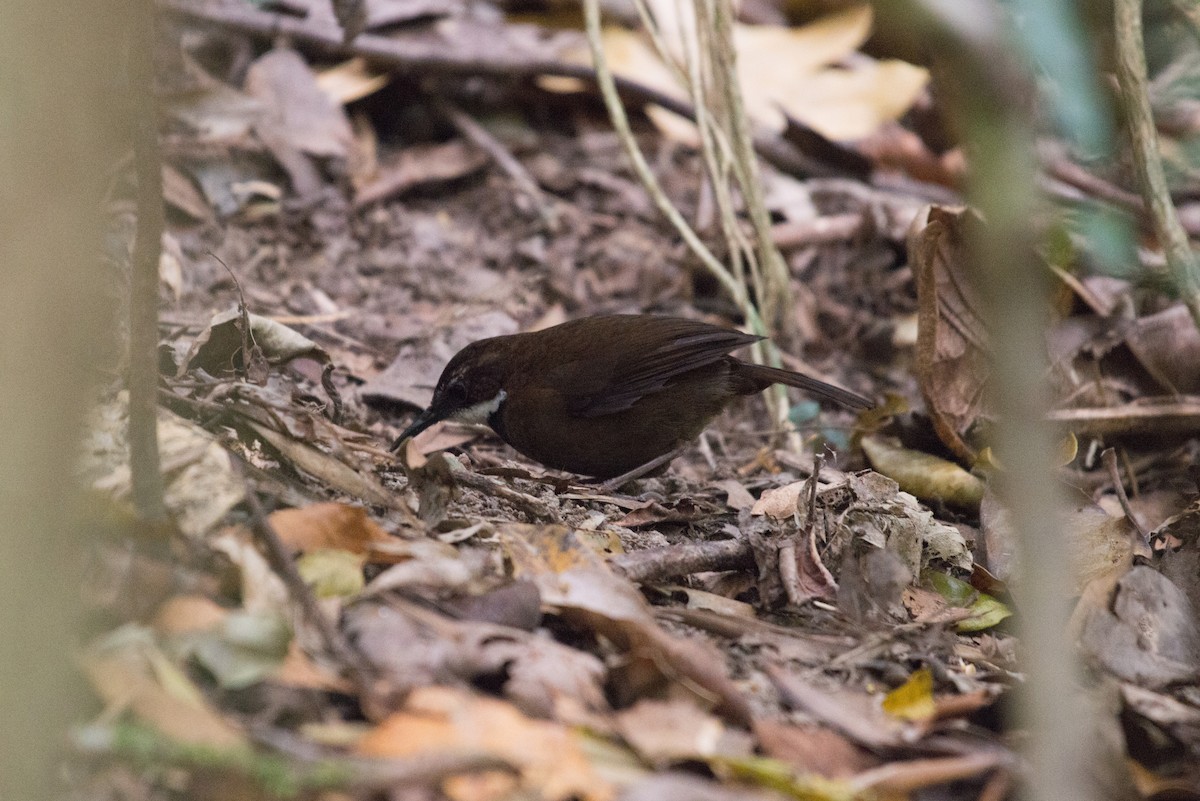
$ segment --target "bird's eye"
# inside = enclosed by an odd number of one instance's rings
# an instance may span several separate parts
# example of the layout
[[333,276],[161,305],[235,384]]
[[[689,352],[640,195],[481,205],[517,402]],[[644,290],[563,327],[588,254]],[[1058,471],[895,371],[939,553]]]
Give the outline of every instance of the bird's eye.
[[459,382],[454,382],[449,384],[445,387],[444,394],[447,400],[456,405],[465,403],[467,396],[467,391],[465,385]]

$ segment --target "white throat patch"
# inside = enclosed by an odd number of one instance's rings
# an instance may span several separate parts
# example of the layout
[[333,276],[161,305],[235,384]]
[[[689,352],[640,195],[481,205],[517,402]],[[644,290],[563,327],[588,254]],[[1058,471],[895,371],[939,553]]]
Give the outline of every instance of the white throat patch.
[[507,396],[506,391],[501,390],[491,399],[465,408],[452,415],[453,419],[466,423],[487,424],[488,418],[500,408]]

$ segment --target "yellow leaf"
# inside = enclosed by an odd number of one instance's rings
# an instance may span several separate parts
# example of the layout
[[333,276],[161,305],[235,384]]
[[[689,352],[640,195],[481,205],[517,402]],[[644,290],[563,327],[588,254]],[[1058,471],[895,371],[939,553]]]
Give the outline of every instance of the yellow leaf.
[[933,685],[932,674],[928,667],[923,667],[912,674],[904,684],[887,694],[883,702],[884,710],[895,717],[914,722],[919,722],[931,719],[937,711],[932,692]]

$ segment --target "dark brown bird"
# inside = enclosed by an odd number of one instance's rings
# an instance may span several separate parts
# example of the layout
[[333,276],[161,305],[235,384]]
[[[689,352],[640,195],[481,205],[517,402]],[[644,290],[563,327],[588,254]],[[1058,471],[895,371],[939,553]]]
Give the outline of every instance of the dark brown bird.
[[451,359],[437,383],[431,404],[394,443],[393,449],[438,421],[449,419],[488,424],[500,437],[517,450],[546,466],[588,476],[610,478],[666,463],[736,397],[755,394],[778,382],[851,408],[871,407],[868,398],[800,373],[747,363],[728,354],[763,338],[688,319],[642,315],[612,315],[579,319],[535,332],[488,338],[469,344]]

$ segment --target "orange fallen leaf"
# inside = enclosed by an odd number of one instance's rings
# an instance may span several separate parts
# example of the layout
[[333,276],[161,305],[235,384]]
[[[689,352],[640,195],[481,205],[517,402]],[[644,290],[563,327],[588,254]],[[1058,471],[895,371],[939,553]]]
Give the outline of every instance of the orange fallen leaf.
[[[598,775],[582,750],[574,732],[560,724],[528,717],[506,702],[477,695],[465,690],[433,686],[417,689],[410,695],[405,709],[390,715],[357,743],[357,750],[364,755],[399,758],[450,751],[463,751],[488,754],[509,762],[518,772],[522,785],[547,801],[565,801],[574,797],[591,801],[606,801],[614,797],[614,788]],[[468,784],[449,783],[442,789],[458,801],[498,797],[480,792],[483,788],[477,780]],[[486,784],[496,788],[498,780],[488,779]]]
[[332,502],[315,504],[300,508],[278,510],[270,515],[269,520],[284,544],[295,550],[304,552],[320,549],[338,549],[360,554],[368,553],[373,543],[391,542],[392,537],[370,518],[365,508]]

